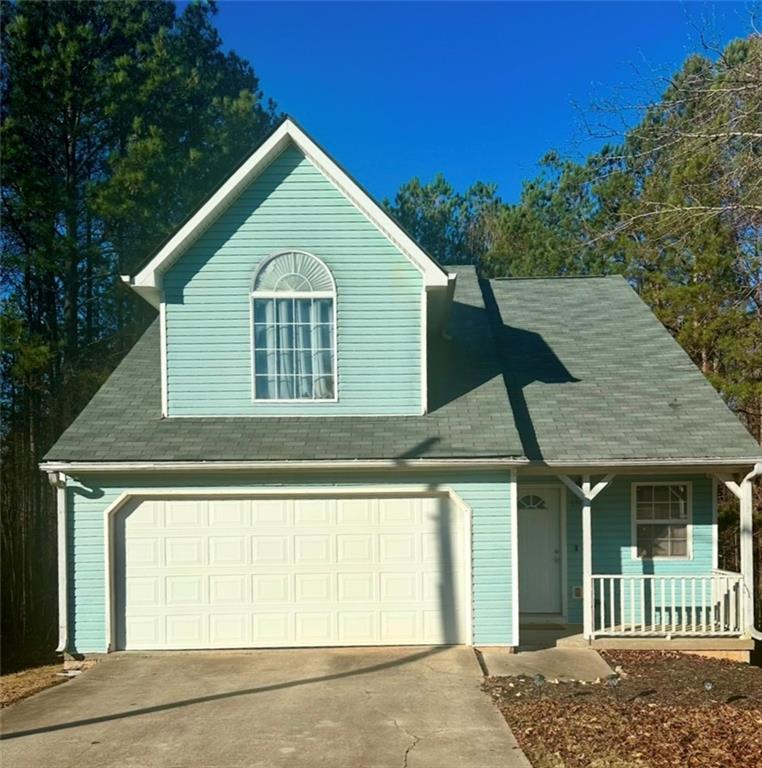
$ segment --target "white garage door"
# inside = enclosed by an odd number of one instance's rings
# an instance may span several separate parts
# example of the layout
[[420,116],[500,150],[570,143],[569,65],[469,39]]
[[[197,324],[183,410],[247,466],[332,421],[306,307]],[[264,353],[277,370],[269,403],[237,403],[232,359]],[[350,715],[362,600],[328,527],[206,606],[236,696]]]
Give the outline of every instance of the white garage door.
[[116,648],[133,649],[435,644],[466,642],[465,590],[467,583],[463,514],[444,497],[307,498],[222,498],[135,501],[117,516],[115,536]]

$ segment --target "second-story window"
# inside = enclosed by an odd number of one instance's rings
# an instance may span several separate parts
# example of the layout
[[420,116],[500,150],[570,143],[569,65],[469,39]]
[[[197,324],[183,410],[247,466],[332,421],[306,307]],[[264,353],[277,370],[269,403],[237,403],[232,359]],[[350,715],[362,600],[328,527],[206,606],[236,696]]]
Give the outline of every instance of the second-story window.
[[323,401],[336,399],[335,318],[336,284],[324,263],[311,254],[300,251],[290,251],[275,255],[264,262],[255,276],[252,293],[254,400]]

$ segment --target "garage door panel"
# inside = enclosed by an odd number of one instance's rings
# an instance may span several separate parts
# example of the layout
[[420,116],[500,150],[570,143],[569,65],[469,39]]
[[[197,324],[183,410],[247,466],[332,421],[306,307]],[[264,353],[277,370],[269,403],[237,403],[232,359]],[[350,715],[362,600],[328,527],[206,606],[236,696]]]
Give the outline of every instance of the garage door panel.
[[250,602],[247,586],[248,579],[246,575],[242,574],[232,574],[228,575],[213,575],[209,576],[210,591],[210,605],[241,604]]
[[118,646],[131,649],[318,646],[465,642],[463,602],[466,588],[464,527],[461,518],[446,500],[435,498],[352,498],[204,499],[150,500],[134,504],[116,521],[117,635]]
[[290,524],[290,514],[292,506],[290,502],[278,499],[263,499],[253,501],[252,506],[252,525],[256,527],[273,526],[284,526]]

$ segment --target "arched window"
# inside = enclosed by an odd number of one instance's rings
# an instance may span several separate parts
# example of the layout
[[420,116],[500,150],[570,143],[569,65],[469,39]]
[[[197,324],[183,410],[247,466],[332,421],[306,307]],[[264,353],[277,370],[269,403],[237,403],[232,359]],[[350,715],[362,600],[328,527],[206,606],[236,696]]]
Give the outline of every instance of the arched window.
[[518,509],[529,510],[538,509],[542,510],[547,509],[547,505],[545,501],[541,496],[533,494],[529,494],[518,500]]
[[255,276],[252,289],[254,400],[336,400],[335,341],[335,285],[331,274],[323,262],[311,254],[300,251],[290,251],[275,255],[264,262]]

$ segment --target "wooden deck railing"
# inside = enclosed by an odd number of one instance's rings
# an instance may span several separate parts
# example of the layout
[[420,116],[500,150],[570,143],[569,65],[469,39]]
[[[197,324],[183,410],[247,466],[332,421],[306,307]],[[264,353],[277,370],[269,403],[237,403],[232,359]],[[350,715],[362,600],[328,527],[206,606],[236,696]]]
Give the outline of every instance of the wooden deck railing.
[[741,574],[727,571],[714,571],[706,575],[665,576],[661,575],[592,575],[592,586],[594,605],[593,637],[612,636],[647,637],[696,636],[701,637],[741,635],[745,626],[742,615]]

